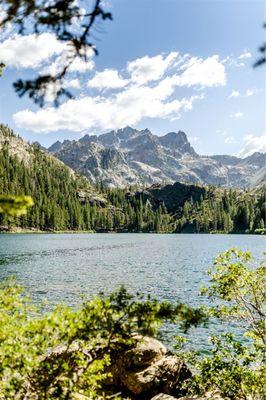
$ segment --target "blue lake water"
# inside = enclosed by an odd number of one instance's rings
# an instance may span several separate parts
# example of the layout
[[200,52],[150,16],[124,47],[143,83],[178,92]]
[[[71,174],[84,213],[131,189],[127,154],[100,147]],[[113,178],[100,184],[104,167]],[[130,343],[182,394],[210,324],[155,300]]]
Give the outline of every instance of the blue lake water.
[[[205,300],[198,295],[200,287],[208,282],[207,271],[212,265],[214,257],[220,252],[235,246],[242,249],[249,249],[257,259],[261,259],[265,248],[265,237],[252,235],[235,235],[179,234],[173,235],[145,234],[3,234],[0,237],[0,280],[12,275],[30,291],[34,301],[41,302],[46,298],[52,305],[59,302],[63,302],[70,305],[75,305],[80,302],[82,292],[89,296],[101,291],[109,292],[123,284],[132,292],[138,292],[149,294],[161,300],[167,300],[174,301],[181,300],[191,305],[201,305]],[[201,333],[192,333],[196,340],[204,334],[201,328]]]

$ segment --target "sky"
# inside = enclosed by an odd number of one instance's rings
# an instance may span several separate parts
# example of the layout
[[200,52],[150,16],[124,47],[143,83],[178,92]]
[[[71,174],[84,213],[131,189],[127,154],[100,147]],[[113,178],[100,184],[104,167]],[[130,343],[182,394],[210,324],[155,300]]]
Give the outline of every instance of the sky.
[[258,56],[257,48],[265,39],[262,23],[266,19],[265,0],[106,0],[105,7],[113,13],[113,20],[100,24],[101,32],[95,32],[95,42],[99,52],[98,56],[91,55],[87,64],[77,60],[66,78],[65,84],[76,97],[72,100],[67,100],[57,108],[53,107],[51,91],[42,110],[27,98],[19,98],[13,89],[12,83],[19,78],[32,78],[41,73],[57,71],[67,54],[66,46],[58,41],[51,32],[44,32],[39,37],[29,34],[23,37],[12,30],[0,34],[0,61],[4,61],[7,66],[0,80],[0,122],[8,125],[27,141],[38,141],[46,147],[58,140],[78,139],[85,134],[98,134],[127,126],[143,129],[147,128],[159,136],[171,131],[184,130],[198,154],[232,154],[244,157],[256,151],[266,151],[266,122],[265,118],[266,102],[265,79],[266,67],[252,68]]

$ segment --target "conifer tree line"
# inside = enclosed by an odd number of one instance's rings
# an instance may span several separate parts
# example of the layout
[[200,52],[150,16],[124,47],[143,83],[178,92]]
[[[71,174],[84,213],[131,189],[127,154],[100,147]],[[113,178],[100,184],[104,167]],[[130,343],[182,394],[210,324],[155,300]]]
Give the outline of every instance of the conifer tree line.
[[36,147],[32,148],[33,155],[30,163],[25,163],[19,160],[17,156],[12,156],[4,145],[0,152],[0,193],[6,195],[18,195],[27,194],[33,198],[34,204],[25,216],[12,217],[5,215],[0,215],[0,224],[2,228],[18,227],[52,231],[69,230],[82,230],[105,231],[119,230],[138,231],[169,231],[171,218],[161,206],[158,210],[153,210],[147,205],[143,205],[141,201],[126,201],[125,192],[119,189],[113,189],[107,193],[100,193],[90,185],[88,181],[82,177],[73,176],[69,168],[56,161]]
[[92,186],[85,178],[74,175],[70,169],[60,162],[36,147],[31,146],[31,162],[23,162],[16,156],[10,154],[7,142],[0,151],[0,194],[11,195],[29,195],[33,198],[34,204],[26,215],[12,217],[0,215],[0,225],[2,230],[14,227],[53,231],[72,230],[140,232],[249,232],[262,231],[265,227],[265,190],[261,189],[255,193],[230,189],[228,190],[212,187],[206,188],[205,195],[195,202],[193,198],[188,199],[175,213],[169,213],[164,204],[155,205],[152,200],[140,195],[134,196],[137,188],[107,188],[100,184],[97,188]]
[[263,231],[265,228],[265,213],[266,209],[265,196],[265,188],[262,188],[258,191],[254,193],[247,191],[240,191],[232,189],[225,189],[208,187],[204,197],[202,195],[199,202],[194,203],[192,199],[186,201],[181,211],[177,217],[176,230],[181,231],[187,227],[192,229],[196,232],[250,232]]
[[[243,191],[232,189],[225,189],[214,187],[206,187],[205,195],[200,197],[200,201],[196,201],[191,197],[175,212],[169,213],[163,203],[155,208],[152,199],[147,199],[143,196],[135,196],[129,193],[136,191],[138,188],[124,189],[112,189],[101,186],[98,188],[102,191],[112,204],[124,211],[129,218],[128,220],[130,229],[139,231],[170,232],[215,232],[247,232],[264,231],[266,224],[265,217],[266,205],[265,188],[261,188],[257,192]],[[134,215],[134,223],[130,225],[131,215]]]

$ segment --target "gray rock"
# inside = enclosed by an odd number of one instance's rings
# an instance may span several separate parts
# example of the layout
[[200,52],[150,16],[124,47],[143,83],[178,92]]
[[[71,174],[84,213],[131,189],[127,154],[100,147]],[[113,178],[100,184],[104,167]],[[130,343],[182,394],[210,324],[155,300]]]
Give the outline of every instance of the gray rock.
[[166,348],[157,340],[153,338],[138,336],[135,347],[118,356],[111,370],[113,377],[113,384],[124,388],[135,396],[155,395],[159,392],[169,393],[173,390],[177,390],[181,385],[185,379],[189,378],[191,374],[189,370],[186,366],[178,357],[168,354]]
[[185,133],[181,131],[168,133],[159,137],[153,134],[147,129],[139,131],[130,127],[126,127],[117,131],[113,130],[97,137],[87,134],[79,140],[66,140],[62,143],[58,141],[48,149],[66,164],[79,173],[84,175],[93,183],[101,181],[109,186],[127,186],[133,184],[141,184],[150,185],[156,183],[172,183],[176,181],[187,183],[193,183],[240,187],[254,186],[265,178],[265,167],[266,163],[265,154],[256,153],[244,159],[228,155],[204,156],[199,156],[189,142]]
[[60,141],[56,141],[56,142],[52,144],[54,145],[51,145],[48,149],[50,153],[54,153],[60,151],[63,145]]
[[120,361],[124,368],[139,367],[145,367],[158,360],[165,356],[167,352],[166,348],[161,342],[154,338],[150,337],[146,337],[136,336],[135,339],[137,340],[136,345],[132,350],[128,350],[122,357]]
[[147,368],[139,370],[124,370],[121,375],[121,380],[127,389],[135,395],[143,395],[147,393],[152,394],[156,394],[159,390],[168,393],[179,388],[185,379],[189,378],[191,375],[188,369],[181,360],[174,356],[165,356],[160,359],[152,363]]

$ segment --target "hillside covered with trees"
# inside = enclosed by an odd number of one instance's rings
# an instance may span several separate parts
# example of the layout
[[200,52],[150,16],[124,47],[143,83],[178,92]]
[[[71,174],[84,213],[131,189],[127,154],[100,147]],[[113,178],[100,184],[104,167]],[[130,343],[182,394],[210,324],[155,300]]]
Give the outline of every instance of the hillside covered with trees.
[[9,230],[15,228],[55,231],[79,230],[100,231],[148,232],[254,232],[265,228],[265,190],[261,188],[251,192],[231,189],[225,189],[182,184],[177,182],[173,185],[159,186],[153,186],[145,190],[136,187],[124,188],[107,188],[100,184],[95,188],[85,178],[77,175],[72,170],[57,159],[36,146],[28,144],[18,137],[9,129],[2,125],[0,129],[0,195],[30,195],[35,203],[26,215],[12,217],[5,215],[0,217],[0,225],[2,230]]
[[0,128],[0,195],[22,195],[26,194],[32,197],[34,205],[27,214],[19,217],[0,216],[0,224],[4,230],[14,227],[53,231],[68,230],[94,230],[98,231],[119,230],[141,230],[144,226],[142,220],[146,225],[148,221],[157,221],[156,229],[152,226],[147,226],[146,230],[164,231],[168,226],[171,218],[168,214],[162,215],[162,210],[150,210],[149,215],[144,216],[141,201],[125,201],[125,193],[115,189],[112,193],[104,193],[92,187],[86,179],[77,175],[60,161],[37,147],[26,143],[3,124]]

